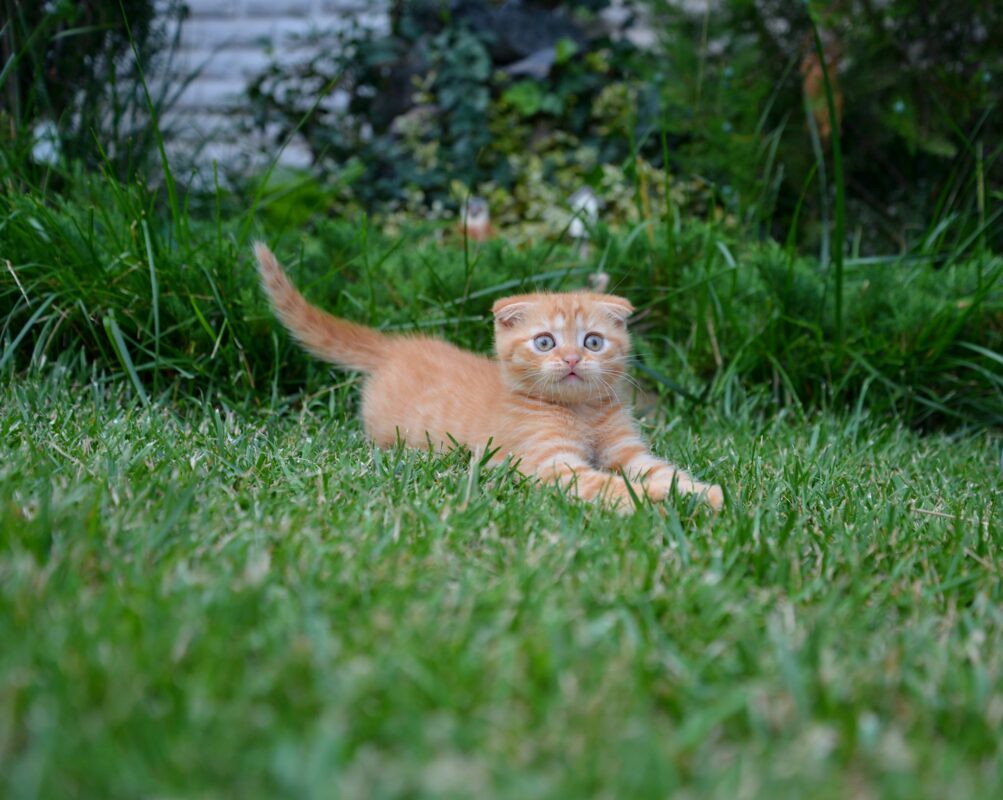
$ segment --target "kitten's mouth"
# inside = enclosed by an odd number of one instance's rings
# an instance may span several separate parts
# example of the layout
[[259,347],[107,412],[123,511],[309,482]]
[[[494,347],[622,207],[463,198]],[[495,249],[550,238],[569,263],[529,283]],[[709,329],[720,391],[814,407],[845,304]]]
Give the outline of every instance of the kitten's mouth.
[[583,381],[582,377],[572,370],[563,377],[562,381],[575,382]]

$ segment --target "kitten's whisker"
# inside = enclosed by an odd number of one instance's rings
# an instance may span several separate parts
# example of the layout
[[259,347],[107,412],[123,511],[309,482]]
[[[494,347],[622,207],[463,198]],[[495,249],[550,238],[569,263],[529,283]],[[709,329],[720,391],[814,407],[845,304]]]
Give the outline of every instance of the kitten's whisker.
[[[620,374],[620,378],[633,386],[639,390],[643,390],[643,388],[639,382],[625,371]],[[603,370],[603,374],[607,374],[612,372],[612,370]]]
[[644,389],[640,382],[633,378],[629,376],[624,376],[624,380],[633,387],[639,391],[644,391]]
[[616,404],[618,398],[614,386],[607,381],[602,376],[603,373],[601,369],[598,376],[598,381],[601,383],[607,394],[610,404]]

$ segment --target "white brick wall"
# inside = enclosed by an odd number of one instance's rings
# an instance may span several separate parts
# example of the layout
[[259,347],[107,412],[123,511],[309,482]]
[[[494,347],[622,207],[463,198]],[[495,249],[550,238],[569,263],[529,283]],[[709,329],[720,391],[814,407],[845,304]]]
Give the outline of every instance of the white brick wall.
[[[179,97],[166,123],[182,135],[177,150],[192,152],[197,145],[196,166],[210,170],[214,158],[227,165],[236,165],[259,154],[259,142],[238,140],[233,134],[233,121],[246,111],[245,90],[250,78],[265,68],[273,57],[296,60],[298,46],[294,38],[315,31],[343,29],[355,23],[377,30],[389,29],[388,0],[185,0],[190,15],[182,25],[180,47],[176,63],[178,77],[185,77],[197,70],[197,76]],[[305,165],[310,157],[302,143],[293,142],[283,154],[282,160],[288,165]],[[643,46],[651,43],[653,33],[643,24],[626,34]],[[626,16],[619,0],[604,14],[614,26]],[[709,0],[674,0],[684,6],[697,4],[702,8]]]
[[[190,14],[182,26],[180,44],[176,62],[178,76],[185,76],[197,71],[197,76],[178,98],[166,123],[181,133],[183,149],[210,140],[198,159],[211,167],[212,159],[232,163],[243,157],[252,157],[258,143],[237,141],[226,132],[233,127],[232,123],[245,109],[244,91],[250,78],[267,66],[273,56],[295,58],[297,47],[294,37],[315,31],[344,29],[354,22],[378,30],[388,29],[387,0],[185,0]],[[303,163],[307,157],[305,148],[294,143],[282,157],[287,164]]]

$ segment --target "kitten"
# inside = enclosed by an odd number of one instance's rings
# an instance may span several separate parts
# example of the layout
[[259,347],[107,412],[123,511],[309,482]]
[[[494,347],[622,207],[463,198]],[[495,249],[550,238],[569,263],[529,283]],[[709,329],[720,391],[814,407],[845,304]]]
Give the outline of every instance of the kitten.
[[454,439],[478,453],[489,446],[496,448],[493,464],[511,454],[521,472],[561,485],[584,499],[596,499],[624,513],[634,509],[630,491],[657,501],[667,497],[674,483],[680,492],[698,494],[716,510],[724,501],[721,487],[695,481],[689,474],[649,453],[619,395],[631,349],[625,322],[633,309],[627,300],[611,295],[585,292],[519,295],[498,300],[493,307],[497,359],[489,359],[431,337],[390,335],[335,317],[308,303],[292,284],[270,250],[259,242],[255,248],[262,284],[280,320],[310,353],[337,365],[367,373],[362,394],[362,415],[365,431],[379,447],[392,445],[399,437],[411,447],[449,447]]

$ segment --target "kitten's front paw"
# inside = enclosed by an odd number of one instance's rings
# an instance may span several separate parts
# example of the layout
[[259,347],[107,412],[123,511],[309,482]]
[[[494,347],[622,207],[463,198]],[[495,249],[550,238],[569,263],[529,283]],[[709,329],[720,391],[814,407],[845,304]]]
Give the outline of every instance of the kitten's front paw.
[[722,487],[716,484],[707,486],[703,491],[702,498],[715,512],[722,510],[724,500]]
[[673,481],[673,476],[657,473],[643,478],[639,483],[635,483],[639,495],[643,492],[651,502],[659,502],[665,500],[671,492]]
[[724,500],[722,488],[716,484],[690,483],[686,481],[679,481],[676,476],[668,475],[657,475],[644,482],[644,491],[651,500],[656,502],[664,500],[670,495],[674,481],[680,494],[695,494],[703,502],[710,506],[715,512],[722,509]]
[[669,497],[671,490],[671,483],[659,481],[647,481],[638,488],[638,494],[642,493],[650,500],[654,503],[657,503],[665,500]]

